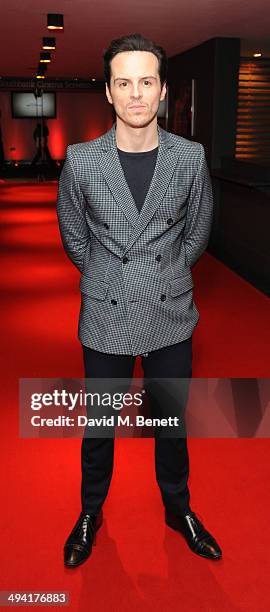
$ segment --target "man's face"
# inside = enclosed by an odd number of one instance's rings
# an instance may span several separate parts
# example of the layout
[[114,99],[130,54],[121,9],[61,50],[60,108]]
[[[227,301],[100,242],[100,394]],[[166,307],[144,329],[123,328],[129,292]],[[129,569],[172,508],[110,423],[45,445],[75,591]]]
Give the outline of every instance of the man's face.
[[160,101],[164,99],[166,95],[166,84],[161,88],[160,78],[158,71],[158,59],[153,53],[144,51],[125,51],[117,54],[111,61],[111,72],[110,89],[106,86],[106,95],[108,100],[114,107],[117,117],[129,126],[136,128],[144,127],[150,123],[157,114]]

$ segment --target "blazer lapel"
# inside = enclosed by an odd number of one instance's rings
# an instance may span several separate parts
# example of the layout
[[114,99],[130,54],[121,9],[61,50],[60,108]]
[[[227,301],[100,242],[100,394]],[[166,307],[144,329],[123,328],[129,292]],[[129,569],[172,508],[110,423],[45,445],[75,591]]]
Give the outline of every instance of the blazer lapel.
[[127,184],[118,154],[115,135],[115,124],[104,136],[102,140],[102,147],[103,153],[100,159],[101,169],[109,187],[116,201],[131,224],[133,228],[128,241],[125,247],[125,252],[129,250],[133,244],[144,230],[157,209],[161,203],[175,169],[179,155],[179,149],[177,152],[174,142],[169,133],[158,126],[159,142],[158,154],[155,169],[149,189],[141,211],[139,212]]
[[138,219],[139,213],[125,178],[121,163],[118,155],[115,134],[115,124],[102,138],[102,154],[99,160],[101,170],[110,190],[113,195],[115,200],[122,210],[131,225],[134,226]]

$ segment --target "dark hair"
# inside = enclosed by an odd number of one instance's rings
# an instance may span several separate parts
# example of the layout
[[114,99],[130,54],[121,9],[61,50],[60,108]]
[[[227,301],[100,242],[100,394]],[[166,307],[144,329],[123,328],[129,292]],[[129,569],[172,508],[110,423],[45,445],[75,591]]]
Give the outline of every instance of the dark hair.
[[165,50],[160,46],[157,45],[152,41],[144,37],[140,33],[135,33],[112,40],[108,48],[103,52],[104,70],[105,82],[110,86],[111,70],[111,60],[119,53],[126,51],[147,51],[152,53],[157,57],[159,64],[159,73],[161,85],[166,81],[167,75],[167,58]]

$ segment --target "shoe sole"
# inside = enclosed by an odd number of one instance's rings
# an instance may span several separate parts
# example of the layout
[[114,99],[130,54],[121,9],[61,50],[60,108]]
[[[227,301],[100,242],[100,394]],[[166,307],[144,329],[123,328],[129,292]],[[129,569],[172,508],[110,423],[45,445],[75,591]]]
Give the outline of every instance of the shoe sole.
[[222,554],[219,555],[221,556],[214,557],[210,557],[202,553],[195,551],[186,539],[183,533],[178,529],[165,520],[166,525],[181,535],[182,535],[191,551],[198,556],[200,556],[209,560],[217,561],[221,559],[222,558]]
[[[84,563],[90,557],[92,550],[91,551],[84,559],[77,563],[66,563],[64,560],[64,566],[68,568],[72,568],[77,567]],[[92,546],[95,546],[96,544],[96,534],[98,530],[102,525],[103,523],[103,518],[101,522],[96,528],[96,531]]]

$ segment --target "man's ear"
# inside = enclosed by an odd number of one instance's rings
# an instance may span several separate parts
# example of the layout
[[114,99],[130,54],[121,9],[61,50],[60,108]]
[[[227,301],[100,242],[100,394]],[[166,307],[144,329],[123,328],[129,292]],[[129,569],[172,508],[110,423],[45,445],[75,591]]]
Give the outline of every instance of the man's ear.
[[112,100],[109,88],[107,82],[105,84],[106,91],[106,95],[109,103],[111,104],[113,103]]
[[165,99],[167,91],[167,85],[166,80],[163,84],[161,91],[160,97],[160,101],[163,101]]

